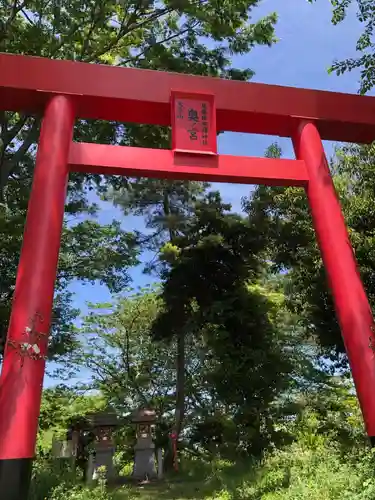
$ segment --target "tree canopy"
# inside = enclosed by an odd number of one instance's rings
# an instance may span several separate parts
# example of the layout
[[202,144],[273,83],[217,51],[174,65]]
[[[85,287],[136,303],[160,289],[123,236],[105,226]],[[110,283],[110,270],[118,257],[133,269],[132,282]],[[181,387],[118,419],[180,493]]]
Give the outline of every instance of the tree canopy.
[[[252,76],[252,70],[232,68],[231,61],[232,55],[247,53],[256,45],[272,45],[276,40],[274,29],[277,18],[275,12],[252,23],[252,11],[258,6],[260,0],[219,1],[213,0],[112,2],[61,0],[16,1],[0,3],[0,51],[13,53],[119,66],[164,70],[245,80]],[[115,292],[126,286],[129,280],[128,267],[136,264],[139,251],[170,229],[173,220],[178,218],[172,198],[180,205],[179,197],[184,191],[185,207],[180,210],[188,210],[188,199],[194,197],[199,187],[193,183],[171,183],[74,174],[70,176],[64,233],[60,258],[53,334],[56,354],[73,345],[74,330],[72,322],[78,311],[73,307],[69,287],[73,280],[100,281]],[[35,157],[37,139],[40,127],[40,116],[26,116],[21,113],[0,112],[0,267],[2,274],[0,293],[0,345],[4,344],[9,314]],[[94,120],[77,120],[75,128],[75,140],[108,144],[122,144],[155,147],[169,147],[169,129]],[[162,216],[165,220],[164,229],[156,232],[153,238],[145,239],[139,234],[124,231],[118,222],[103,226],[96,221],[98,197],[104,197],[120,204],[120,193],[132,202],[128,209],[146,215],[148,208],[156,214],[158,205],[168,209]]]
[[[356,51],[360,54],[355,58],[348,58],[341,61],[334,61],[329,71],[340,75],[348,71],[360,69],[360,93],[364,94],[373,88],[375,81],[375,46],[373,40],[373,35],[375,24],[375,8],[372,0],[330,0],[332,5],[332,23],[336,25],[344,21],[347,15],[349,8],[357,3],[357,18],[359,22],[363,24],[363,31],[357,41],[356,46]],[[312,4],[317,0],[307,0]]]
[[[324,269],[317,245],[305,194],[301,188],[274,188],[259,186],[249,198],[243,200],[243,207],[249,217],[259,229],[259,238],[263,240],[274,271],[284,273],[284,285],[289,308],[299,316],[305,327],[307,337],[317,341],[326,355],[339,364],[345,360],[345,350],[340,331],[335,315],[332,298],[327,283]],[[351,240],[368,297],[372,306],[375,300],[373,279],[374,271],[372,255],[373,243],[373,204],[374,178],[373,174],[374,154],[374,146],[363,146],[349,145],[338,148],[330,163],[331,171],[334,177],[335,186],[339,195]],[[275,153],[281,154],[280,150]]]

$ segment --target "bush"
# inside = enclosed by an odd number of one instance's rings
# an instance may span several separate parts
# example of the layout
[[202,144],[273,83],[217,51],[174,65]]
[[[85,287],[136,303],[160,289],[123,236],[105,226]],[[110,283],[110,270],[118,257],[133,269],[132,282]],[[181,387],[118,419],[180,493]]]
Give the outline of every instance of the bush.
[[223,489],[211,498],[237,500],[363,500],[375,500],[375,452],[371,450],[360,451],[355,449],[344,455],[340,449],[331,444],[318,446],[315,441],[313,449],[309,449],[297,443],[285,450],[277,452],[269,456],[261,466],[242,474],[236,472],[236,466],[231,470],[231,481],[225,480],[225,475],[221,475]]
[[[99,476],[96,487],[91,487],[84,486],[68,462],[38,459],[34,465],[29,500],[115,500],[118,498],[117,493],[111,493],[107,491],[106,482],[104,478],[105,470],[99,470]],[[131,497],[126,496],[126,490],[122,488],[120,499],[124,500]]]
[[[245,489],[243,498],[252,499],[258,498],[260,493],[262,500],[347,500],[375,500],[374,455],[372,451],[362,451],[354,450],[345,456],[331,444],[330,446],[323,446],[319,448],[309,449],[296,445],[286,452],[280,453],[270,459],[258,484],[256,495],[248,495],[252,488]],[[280,471],[284,471],[284,480],[281,473],[278,482],[276,478]]]
[[363,446],[361,439],[355,444],[344,446],[338,443],[337,439],[318,434],[309,427],[298,434],[298,441],[282,450],[278,450],[265,456],[262,460],[241,460],[237,463],[217,459],[210,463],[202,459],[182,460],[178,479],[166,476],[166,481],[160,484],[134,488],[122,489],[117,492],[108,492],[103,476],[99,477],[98,486],[92,489],[78,484],[69,467],[58,467],[52,462],[38,460],[34,470],[31,500],[113,500],[161,498],[165,499],[248,500],[375,500],[375,451]]
[[329,438],[317,439],[303,435],[300,440],[284,449],[270,453],[261,461],[241,461],[237,464],[218,460],[211,464],[196,460],[181,463],[183,482],[170,484],[170,496],[162,497],[168,499],[176,498],[183,499],[192,498],[210,500],[347,500],[375,500],[375,452],[361,445],[344,448]]
[[43,459],[35,460],[33,470],[29,500],[44,500],[49,499],[51,494],[56,487],[63,483],[66,484],[75,485],[78,480],[70,464],[63,461],[58,461]]
[[61,484],[61,485],[54,489],[48,500],[112,500],[113,496],[106,492],[105,488],[99,487],[94,488],[90,488],[82,486],[70,486],[65,484]]

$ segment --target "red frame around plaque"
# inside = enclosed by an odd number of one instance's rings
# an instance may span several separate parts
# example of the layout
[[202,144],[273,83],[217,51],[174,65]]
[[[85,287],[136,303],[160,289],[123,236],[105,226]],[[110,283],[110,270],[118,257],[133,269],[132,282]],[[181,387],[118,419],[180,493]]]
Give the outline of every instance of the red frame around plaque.
[[185,92],[176,90],[171,90],[171,114],[172,136],[172,150],[176,153],[181,153],[213,155],[217,155],[217,138],[216,115],[215,99],[214,94]]

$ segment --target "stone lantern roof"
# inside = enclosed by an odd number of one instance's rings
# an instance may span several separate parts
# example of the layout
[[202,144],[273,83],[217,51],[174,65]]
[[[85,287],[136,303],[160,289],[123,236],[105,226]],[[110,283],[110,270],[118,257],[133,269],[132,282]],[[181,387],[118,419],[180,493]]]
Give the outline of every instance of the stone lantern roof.
[[132,413],[132,421],[133,423],[146,424],[151,424],[155,422],[156,418],[156,413],[154,410],[146,409],[139,409]]
[[92,427],[96,428],[101,427],[110,427],[114,428],[119,426],[122,422],[118,417],[116,413],[103,411],[87,415],[87,419]]

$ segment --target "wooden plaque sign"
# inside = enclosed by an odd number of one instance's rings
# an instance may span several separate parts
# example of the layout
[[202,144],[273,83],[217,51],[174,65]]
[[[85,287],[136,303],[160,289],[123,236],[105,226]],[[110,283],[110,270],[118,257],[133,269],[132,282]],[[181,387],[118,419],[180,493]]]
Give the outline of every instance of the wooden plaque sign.
[[187,93],[178,91],[172,91],[171,96],[172,124],[172,148],[174,152],[215,155],[217,154],[217,147],[216,114],[214,96],[210,94]]

